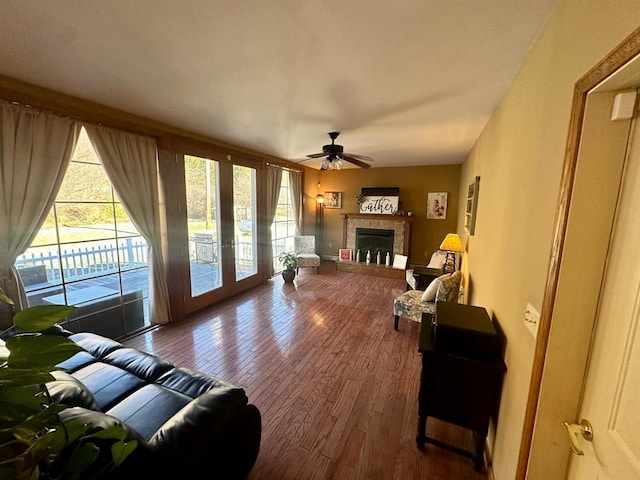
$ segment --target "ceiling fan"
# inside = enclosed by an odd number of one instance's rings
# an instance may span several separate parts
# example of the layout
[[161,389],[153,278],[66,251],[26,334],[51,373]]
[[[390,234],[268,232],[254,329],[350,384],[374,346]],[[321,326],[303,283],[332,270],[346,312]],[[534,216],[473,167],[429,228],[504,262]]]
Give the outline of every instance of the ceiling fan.
[[335,140],[341,132],[329,132],[328,134],[332,140],[331,144],[324,145],[321,153],[307,155],[308,158],[314,158],[327,157],[322,161],[321,170],[339,170],[342,166],[342,162],[346,161],[362,168],[368,168],[372,166],[368,162],[374,162],[371,158],[366,156],[353,154],[344,152],[343,146],[335,144]]

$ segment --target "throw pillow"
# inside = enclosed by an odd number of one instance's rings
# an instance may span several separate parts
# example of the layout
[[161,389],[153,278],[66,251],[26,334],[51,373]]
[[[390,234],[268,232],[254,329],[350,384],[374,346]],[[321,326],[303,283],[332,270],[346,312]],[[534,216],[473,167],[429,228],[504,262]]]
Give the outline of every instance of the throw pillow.
[[424,292],[421,298],[421,302],[432,302],[435,300],[437,291],[440,284],[443,280],[451,276],[452,274],[448,273],[440,276],[435,279],[429,284],[427,288]]
[[436,301],[443,301],[448,302],[457,303],[461,278],[461,271],[456,271],[447,278],[441,282],[438,288],[436,295]]
[[446,252],[438,250],[433,253],[427,268],[442,269],[445,263],[446,259]]

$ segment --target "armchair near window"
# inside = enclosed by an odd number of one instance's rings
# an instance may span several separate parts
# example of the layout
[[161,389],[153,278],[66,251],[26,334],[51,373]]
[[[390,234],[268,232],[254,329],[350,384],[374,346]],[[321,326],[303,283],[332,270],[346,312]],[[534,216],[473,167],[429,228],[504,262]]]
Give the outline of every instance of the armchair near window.
[[423,313],[434,314],[437,301],[443,301],[457,303],[461,280],[462,276],[460,270],[450,274],[445,274],[440,276],[431,282],[425,291],[417,290],[408,290],[394,300],[394,329],[398,331],[399,318],[403,317],[417,322],[421,322]]
[[299,267],[315,267],[319,275],[320,261],[320,256],[315,253],[315,236],[311,235],[294,236],[294,250],[297,255],[297,262],[296,274],[298,271]]

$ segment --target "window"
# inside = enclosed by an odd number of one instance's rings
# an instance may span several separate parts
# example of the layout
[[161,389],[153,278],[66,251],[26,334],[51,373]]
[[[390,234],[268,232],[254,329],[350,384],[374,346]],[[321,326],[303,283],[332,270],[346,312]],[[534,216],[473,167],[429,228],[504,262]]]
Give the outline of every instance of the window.
[[149,325],[148,303],[149,289],[146,242],[134,226],[118,198],[83,128],[63,182],[53,207],[29,249],[17,259],[15,264],[24,285],[29,305],[64,304],[77,306],[76,311],[70,315],[65,327],[73,331],[88,331],[114,338],[119,338]]
[[219,164],[215,161],[189,155],[185,155],[185,188],[186,188],[189,249],[189,261],[191,284],[191,296],[197,296],[222,286],[222,271],[220,267],[221,249],[220,220],[219,207]]
[[283,170],[281,185],[275,217],[271,229],[272,236],[273,264],[274,272],[281,272],[282,266],[278,260],[278,255],[284,251],[293,251],[294,238],[296,229],[290,192],[289,171]]

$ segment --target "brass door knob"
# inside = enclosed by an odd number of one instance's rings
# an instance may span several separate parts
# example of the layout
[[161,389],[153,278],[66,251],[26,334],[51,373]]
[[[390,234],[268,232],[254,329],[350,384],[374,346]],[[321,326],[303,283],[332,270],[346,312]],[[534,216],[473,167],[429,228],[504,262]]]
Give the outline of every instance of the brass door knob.
[[574,455],[584,455],[584,451],[582,450],[580,437],[584,438],[587,442],[593,442],[593,431],[591,423],[586,419],[581,419],[579,424],[565,422],[563,423],[567,430],[571,441],[571,450]]

